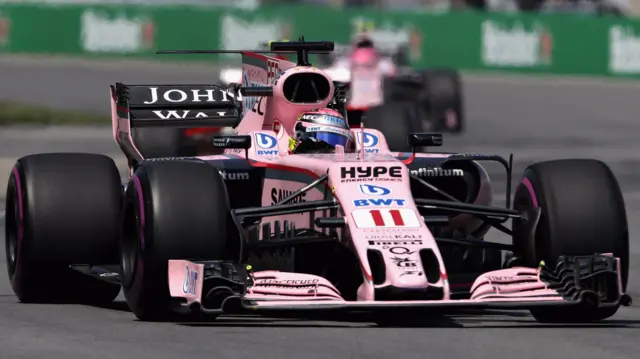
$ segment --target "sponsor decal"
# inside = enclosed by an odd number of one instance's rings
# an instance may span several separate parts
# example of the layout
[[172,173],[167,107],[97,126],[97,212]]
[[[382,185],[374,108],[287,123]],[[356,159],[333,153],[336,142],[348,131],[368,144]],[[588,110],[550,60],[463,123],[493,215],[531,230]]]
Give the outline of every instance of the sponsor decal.
[[[279,190],[274,187],[271,191],[272,206],[273,205],[287,198],[297,191],[293,191],[281,189]],[[307,193],[304,192],[299,195],[295,197],[286,204],[306,202],[305,198]],[[303,214],[305,213],[300,213]]]
[[221,170],[218,172],[220,172],[224,180],[249,180],[250,178],[249,173],[247,172],[229,172],[225,170]]
[[268,284],[275,285],[315,285],[319,284],[319,279],[297,280],[286,280],[266,279],[257,279],[254,284],[265,285],[270,285]]
[[180,119],[190,118],[213,117],[216,115],[221,116],[225,116],[227,112],[226,111],[222,111],[208,112],[210,113],[199,111],[201,112],[193,112],[190,110],[183,110],[181,112],[174,110],[155,110],[151,112],[153,112],[158,118],[163,119],[173,119],[171,118]]
[[255,135],[257,147],[261,148],[257,150],[257,155],[277,155],[279,151],[275,148],[277,145],[277,140],[275,137],[265,134],[260,133],[256,133]]
[[[359,145],[364,147],[364,153],[378,153],[381,151],[377,148],[374,148],[379,144],[379,139],[376,135],[366,132],[359,131],[357,135],[357,140]],[[364,142],[362,138],[362,137],[364,137]]]
[[186,271],[182,289],[185,294],[189,294],[194,295],[196,294],[196,288],[198,277],[198,272],[196,271],[191,271],[189,267],[190,266],[186,266]]
[[385,187],[366,184],[360,184],[359,187],[361,193],[365,195],[374,196],[385,196],[391,194],[391,190]]
[[175,103],[191,102],[195,103],[210,102],[230,102],[232,97],[230,93],[222,89],[218,88],[182,89],[171,88],[149,87],[151,97],[151,101],[144,101],[143,104],[148,105],[160,102],[164,102],[168,104]]
[[341,167],[341,182],[345,183],[346,182],[385,181],[402,181],[402,167],[398,166],[385,167],[383,166],[372,166],[364,167],[359,166],[355,167]]
[[369,240],[378,240],[382,239],[393,240],[418,240],[422,239],[422,236],[418,234],[382,234],[380,235],[366,235],[365,238]]
[[405,234],[418,232],[421,231],[417,228],[373,228],[365,230],[365,232],[371,234],[371,235],[376,234],[382,235],[397,234]]
[[422,177],[460,177],[464,176],[464,171],[460,169],[444,169],[440,167],[432,167],[430,168],[422,168],[415,170],[411,170],[410,173],[417,176]]
[[375,228],[379,227],[392,228],[420,228],[421,225],[419,217],[413,209],[376,209],[374,210],[360,209],[352,211],[351,215],[357,228]]
[[413,251],[405,247],[401,247],[395,246],[397,247],[392,247],[388,248],[389,252],[393,254],[402,255],[408,255],[412,254],[416,252],[415,250]]
[[[386,240],[372,240],[368,241],[369,245],[386,247],[391,246],[416,245],[422,245],[422,241],[420,240],[404,240],[406,241],[398,240],[388,239]],[[385,249],[387,248],[382,248]]]
[[353,200],[355,207],[378,206],[404,206],[407,200],[401,199],[361,199],[359,200]]
[[275,60],[268,59],[267,62],[267,84],[269,85],[273,85],[281,71],[279,67],[279,61]]
[[326,115],[322,115],[304,114],[298,119],[307,122],[311,122],[320,124],[335,125],[342,127],[346,127],[346,122],[342,119],[338,117],[334,116]]
[[418,264],[416,260],[412,260],[408,258],[397,257],[394,257],[390,258],[397,267],[404,270],[413,270],[417,269],[418,265]]

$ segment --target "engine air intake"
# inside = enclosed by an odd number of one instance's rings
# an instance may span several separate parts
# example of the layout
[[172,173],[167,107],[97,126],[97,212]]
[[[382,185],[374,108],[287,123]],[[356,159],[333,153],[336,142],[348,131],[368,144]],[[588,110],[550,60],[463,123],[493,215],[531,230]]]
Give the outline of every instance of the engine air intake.
[[324,75],[317,73],[301,73],[299,74],[293,74],[286,79],[283,86],[283,93],[287,101],[292,103],[307,104],[311,104],[320,102],[328,98],[330,94],[330,83]]

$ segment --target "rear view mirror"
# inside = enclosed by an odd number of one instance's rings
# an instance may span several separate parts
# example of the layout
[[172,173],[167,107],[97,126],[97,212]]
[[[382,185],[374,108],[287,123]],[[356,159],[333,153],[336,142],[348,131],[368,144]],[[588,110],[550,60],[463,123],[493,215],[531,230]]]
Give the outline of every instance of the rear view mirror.
[[247,135],[230,136],[213,136],[212,141],[213,146],[217,148],[232,149],[243,149],[248,150],[251,146],[251,136]]
[[440,133],[412,133],[408,135],[407,140],[407,144],[411,147],[435,147],[443,145],[443,135]]

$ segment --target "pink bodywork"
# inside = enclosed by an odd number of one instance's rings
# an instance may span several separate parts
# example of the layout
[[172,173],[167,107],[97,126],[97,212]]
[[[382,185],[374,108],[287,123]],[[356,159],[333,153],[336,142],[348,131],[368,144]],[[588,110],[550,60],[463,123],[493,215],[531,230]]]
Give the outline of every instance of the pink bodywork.
[[[447,271],[436,242],[416,208],[410,187],[409,172],[405,164],[414,159],[399,160],[399,153],[390,153],[383,134],[376,130],[364,129],[367,134],[378,136],[377,153],[363,152],[362,140],[356,140],[356,153],[316,154],[289,154],[289,135],[293,134],[298,115],[315,108],[326,106],[333,96],[334,88],[331,84],[330,94],[323,102],[308,104],[294,104],[287,101],[282,94],[284,82],[292,75],[307,72],[324,73],[321,69],[310,67],[297,67],[295,63],[247,52],[243,57],[243,74],[251,85],[273,86],[273,97],[260,99],[253,104],[255,112],[245,106],[243,119],[236,129],[238,135],[251,135],[253,144],[246,154],[251,165],[299,173],[305,178],[298,182],[269,179],[264,180],[263,206],[271,206],[270,190],[274,188],[296,191],[314,179],[328,173],[328,184],[344,212],[348,236],[341,236],[339,241],[350,241],[358,257],[362,275],[362,283],[357,292],[357,302],[346,302],[336,288],[325,279],[314,275],[273,271],[252,273],[253,285],[248,288],[245,299],[251,299],[255,308],[292,308],[312,305],[327,306],[363,306],[442,305],[448,303],[559,301],[564,300],[540,280],[536,269],[516,268],[494,271],[478,277],[472,287],[472,298],[466,301],[450,300],[450,290]],[[203,296],[203,265],[183,260],[170,260],[168,276],[171,297],[185,298],[188,303],[200,303]],[[389,286],[418,290],[438,286],[444,294],[442,300],[426,301],[399,301],[375,302],[374,289]],[[379,177],[377,181],[361,182],[341,182],[341,167],[360,167],[375,166],[387,168],[400,167],[401,178]],[[387,206],[357,207],[353,201],[372,197],[361,190],[360,184],[383,186],[390,190],[392,198],[404,200],[404,205],[391,204]],[[386,282],[374,285],[367,253],[371,249],[380,251],[386,265]],[[435,282],[428,282],[419,252],[425,249],[433,251],[438,262],[439,277]],[[112,95],[114,137],[121,147],[130,131],[128,121],[118,117]],[[491,204],[491,193],[488,178],[485,172],[476,204]],[[244,151],[227,149],[224,155],[198,157],[204,161],[244,157]],[[276,219],[293,221],[301,228],[309,224],[309,214],[293,214]],[[263,134],[278,139],[269,154],[257,152],[265,147]],[[323,199],[324,186],[307,192],[306,201]],[[416,154],[419,157],[446,157],[450,154]],[[362,139],[362,130],[350,129],[355,139]],[[392,253],[397,245],[406,248],[400,254]],[[462,223],[467,223],[469,218],[461,215],[456,217]],[[324,216],[319,210],[314,216]],[[264,218],[264,224],[274,218]]]

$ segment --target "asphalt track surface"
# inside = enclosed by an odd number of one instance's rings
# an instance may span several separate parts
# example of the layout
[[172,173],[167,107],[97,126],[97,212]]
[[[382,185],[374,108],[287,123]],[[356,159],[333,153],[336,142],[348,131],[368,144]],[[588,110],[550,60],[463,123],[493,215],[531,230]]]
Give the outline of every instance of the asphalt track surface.
[[[138,322],[121,300],[110,308],[18,304],[5,277],[0,278],[0,358],[124,358],[145,357],[157,359],[185,357],[196,358],[368,358],[545,358],[637,358],[640,329],[640,310],[635,306],[621,309],[612,319],[595,325],[581,326],[549,326],[537,324],[526,312],[494,312],[477,315],[462,314],[419,328],[378,328],[370,322],[305,321],[246,317],[222,318],[213,323],[185,324],[155,324]],[[591,157],[605,160],[615,172],[624,191],[630,225],[632,257],[629,292],[634,297],[640,294],[640,195],[640,148],[638,144],[640,103],[636,98],[640,85],[610,81],[527,79],[513,77],[465,76],[465,86],[468,115],[468,132],[462,137],[445,136],[445,150],[498,153],[504,155],[514,151],[517,175],[528,164],[545,159],[575,157]],[[0,99],[12,99],[67,108],[79,108],[108,113],[107,84],[118,81],[133,83],[200,83],[215,79],[215,71],[201,67],[166,67],[129,64],[91,64],[61,60],[0,59]],[[122,159],[110,137],[110,128],[22,128],[0,129],[0,175],[6,178],[12,163],[18,156],[45,151],[89,151],[113,155],[120,164]],[[504,193],[504,177],[499,175],[495,166],[489,172],[496,175],[497,193]]]

